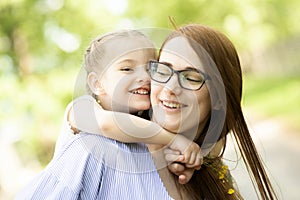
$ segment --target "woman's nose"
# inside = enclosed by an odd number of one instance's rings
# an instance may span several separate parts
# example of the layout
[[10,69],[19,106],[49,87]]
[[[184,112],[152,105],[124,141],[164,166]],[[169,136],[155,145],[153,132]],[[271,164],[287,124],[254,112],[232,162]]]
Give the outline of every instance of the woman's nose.
[[178,81],[178,79],[177,74],[173,74],[173,76],[171,76],[170,80],[165,84],[165,88],[168,89],[168,90],[176,95],[179,95],[182,91],[182,89]]

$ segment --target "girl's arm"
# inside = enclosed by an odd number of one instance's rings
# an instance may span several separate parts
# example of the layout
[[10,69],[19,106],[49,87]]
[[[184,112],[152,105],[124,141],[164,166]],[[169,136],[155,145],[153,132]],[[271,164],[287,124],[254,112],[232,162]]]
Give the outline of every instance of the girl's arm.
[[172,150],[178,150],[180,153],[173,161],[181,161],[185,163],[199,167],[199,160],[201,159],[200,148],[197,144],[193,142],[181,135],[169,132],[155,123],[136,116],[125,113],[108,111],[103,109],[94,99],[93,97],[86,95],[75,100],[69,112],[68,119],[70,126],[85,132],[97,134],[126,143],[139,142],[151,144],[157,144],[169,146]]
[[128,143],[136,142],[140,142],[153,144],[157,144],[168,145],[174,138],[175,140],[176,135],[162,128],[157,124],[150,121],[130,114],[118,112],[114,112],[105,110],[90,96],[86,95],[75,100],[73,104],[70,108],[67,120],[71,126],[74,130],[78,129],[79,130],[85,132],[102,135],[109,138]]

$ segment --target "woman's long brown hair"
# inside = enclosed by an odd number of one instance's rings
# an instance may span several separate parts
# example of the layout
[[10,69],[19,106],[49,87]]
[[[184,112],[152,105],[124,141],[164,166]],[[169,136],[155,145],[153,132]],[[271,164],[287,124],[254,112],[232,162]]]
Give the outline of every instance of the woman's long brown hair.
[[[203,58],[203,53],[197,51],[194,43],[204,49],[217,68],[220,74],[224,84],[226,99],[226,106],[224,117],[225,117],[224,124],[222,124],[221,133],[216,133],[219,140],[226,137],[229,132],[233,134],[255,189],[259,198],[265,200],[278,199],[265,170],[261,159],[257,151],[248,129],[241,107],[242,89],[242,72],[238,55],[233,44],[225,35],[209,27],[197,24],[191,24],[179,28],[169,35],[162,46],[162,50],[167,41],[175,37],[182,36],[188,39],[192,47],[200,58]],[[191,196],[192,199],[206,199],[211,200],[230,199],[243,199],[237,190],[232,194],[228,194],[228,189],[233,187],[233,182],[229,180],[223,181],[219,180],[218,166],[222,166],[222,160],[223,152],[218,156],[213,158],[209,157],[204,157],[204,164],[200,170],[195,172],[189,183],[184,186]],[[207,130],[206,128],[195,141],[201,146]],[[223,153],[225,149],[225,143],[224,142]]]

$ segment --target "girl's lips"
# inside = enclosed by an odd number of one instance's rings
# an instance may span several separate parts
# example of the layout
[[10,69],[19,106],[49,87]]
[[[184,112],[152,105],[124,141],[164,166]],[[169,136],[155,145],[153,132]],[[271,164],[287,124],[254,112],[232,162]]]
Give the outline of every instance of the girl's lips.
[[150,91],[148,88],[139,88],[129,91],[134,94],[145,95],[149,95]]

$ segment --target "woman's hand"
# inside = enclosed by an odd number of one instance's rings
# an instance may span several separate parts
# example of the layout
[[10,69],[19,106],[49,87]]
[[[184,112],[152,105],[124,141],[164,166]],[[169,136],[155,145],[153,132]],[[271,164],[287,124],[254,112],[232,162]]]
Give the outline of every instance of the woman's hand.
[[189,182],[194,173],[195,169],[193,168],[188,168],[183,165],[185,164],[179,163],[174,162],[169,165],[168,164],[168,169],[174,174],[178,176],[178,182],[181,184],[185,184]]

